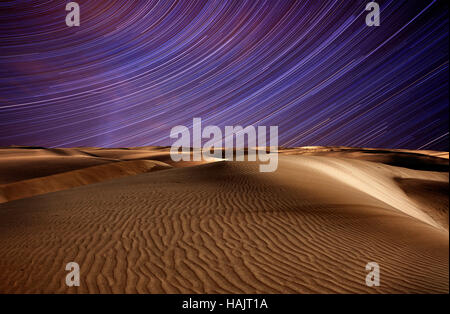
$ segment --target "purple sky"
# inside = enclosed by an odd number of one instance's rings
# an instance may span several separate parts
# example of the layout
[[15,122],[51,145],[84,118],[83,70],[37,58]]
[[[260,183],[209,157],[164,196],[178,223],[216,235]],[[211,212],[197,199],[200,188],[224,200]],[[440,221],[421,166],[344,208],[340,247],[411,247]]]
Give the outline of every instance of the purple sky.
[[365,23],[367,1],[125,1],[78,1],[81,8],[81,26],[68,28],[65,23],[65,1],[9,1],[0,3],[0,145],[31,145],[55,147],[88,146],[118,147],[152,145],[170,145],[174,140],[169,138],[170,129],[177,125],[191,126],[193,117],[200,117],[205,125],[278,125],[279,143],[286,146],[331,145],[449,150],[449,144],[449,22],[447,1],[378,1],[381,7],[381,27],[368,27]]

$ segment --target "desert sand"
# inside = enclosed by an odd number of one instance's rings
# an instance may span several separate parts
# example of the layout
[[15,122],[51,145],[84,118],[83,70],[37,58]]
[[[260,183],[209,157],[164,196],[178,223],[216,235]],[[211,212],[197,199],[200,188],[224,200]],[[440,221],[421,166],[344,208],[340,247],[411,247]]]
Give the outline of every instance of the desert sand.
[[[47,149],[36,147],[7,147],[0,150],[0,293],[449,293],[448,153],[443,152],[330,147],[280,148],[278,170],[272,173],[261,173],[257,163],[218,160],[209,162],[171,162],[168,147],[150,147],[119,149],[81,148]],[[80,287],[67,287],[65,264],[77,261],[81,270]],[[380,264],[380,287],[367,287],[365,266],[369,261]]]

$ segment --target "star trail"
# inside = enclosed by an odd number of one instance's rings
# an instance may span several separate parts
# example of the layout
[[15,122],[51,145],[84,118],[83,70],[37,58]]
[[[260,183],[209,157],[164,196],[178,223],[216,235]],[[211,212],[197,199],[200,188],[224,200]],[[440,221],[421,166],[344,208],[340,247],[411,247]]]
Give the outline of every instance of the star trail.
[[65,23],[67,1],[9,1],[0,3],[0,145],[30,145],[52,147],[98,146],[103,147],[129,147],[149,145],[170,145],[173,141],[169,136],[171,128],[177,125],[192,127],[193,117],[200,117],[204,125],[279,126],[279,144],[286,146],[323,145],[449,150],[449,11],[447,1],[380,1],[381,23],[380,27],[368,27],[365,22],[367,1],[137,1],[77,1],[81,9],[81,26],[68,28]]

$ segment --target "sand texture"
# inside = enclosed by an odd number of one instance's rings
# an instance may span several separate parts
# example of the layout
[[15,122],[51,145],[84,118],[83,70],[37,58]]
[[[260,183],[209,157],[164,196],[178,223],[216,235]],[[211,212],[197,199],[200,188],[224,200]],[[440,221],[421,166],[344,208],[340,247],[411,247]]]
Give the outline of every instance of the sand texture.
[[[217,161],[202,163],[188,162],[172,163],[168,148],[153,147],[120,149],[81,148],[57,149],[15,147],[0,149],[0,274],[0,293],[449,293],[448,153],[420,151],[317,147],[281,149],[277,172],[261,173],[256,162]],[[78,288],[65,286],[66,264],[73,261],[81,266],[81,284]],[[365,283],[367,262],[376,262],[380,265],[381,283],[380,287],[368,287]]]

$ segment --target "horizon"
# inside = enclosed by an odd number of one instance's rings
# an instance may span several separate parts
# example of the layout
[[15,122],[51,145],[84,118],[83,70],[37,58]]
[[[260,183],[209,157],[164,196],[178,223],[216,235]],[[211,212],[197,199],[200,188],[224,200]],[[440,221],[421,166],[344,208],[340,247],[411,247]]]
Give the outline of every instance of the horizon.
[[[171,148],[171,145],[155,145],[133,146],[126,147],[124,146],[107,147],[95,146],[85,146],[49,147],[34,145],[20,145],[12,144],[7,146],[0,146],[0,149],[7,148],[19,148],[42,149],[53,149],[88,148],[111,149],[119,149],[142,148],[152,147],[159,148]],[[301,148],[305,149],[326,148],[340,148],[357,149],[376,150],[380,150],[409,151],[427,151],[446,152],[450,152],[444,150],[422,149],[395,148],[379,147],[369,147],[347,146],[338,145],[320,146],[312,146],[308,145],[304,146],[285,146],[279,145],[277,149],[286,149]],[[258,149],[264,146],[254,146],[252,148]],[[217,147],[217,149],[227,149],[223,146],[221,147]],[[186,148],[194,149],[193,145]],[[275,147],[273,146],[265,146],[266,148]],[[242,149],[247,149],[248,147],[247,145]],[[236,148],[228,148],[231,149],[236,150]]]

